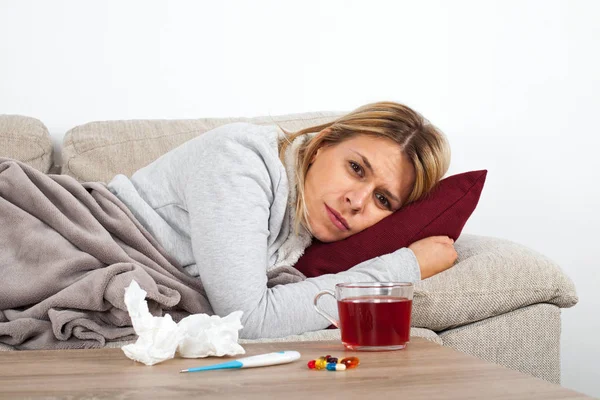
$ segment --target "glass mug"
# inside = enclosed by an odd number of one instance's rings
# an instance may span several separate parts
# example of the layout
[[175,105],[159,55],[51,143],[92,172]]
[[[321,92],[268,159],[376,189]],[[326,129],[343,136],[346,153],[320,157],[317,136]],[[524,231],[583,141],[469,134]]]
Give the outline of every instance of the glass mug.
[[[400,282],[378,282],[374,283],[340,283],[335,286],[335,293],[329,290],[323,290],[314,297],[314,306],[317,312],[341,330],[341,341],[346,348],[353,350],[363,350],[372,351],[404,349],[410,338],[410,330],[413,294],[413,284]],[[337,301],[339,316],[339,322],[318,307],[318,299],[324,295],[332,295]]]

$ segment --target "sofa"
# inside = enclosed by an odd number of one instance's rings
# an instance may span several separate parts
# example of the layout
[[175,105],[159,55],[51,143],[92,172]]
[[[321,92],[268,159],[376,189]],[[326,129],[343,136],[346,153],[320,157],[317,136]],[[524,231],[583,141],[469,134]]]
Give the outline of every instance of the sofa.
[[[555,262],[527,247],[508,240],[463,232],[455,244],[458,257],[455,267],[415,284],[411,334],[470,355],[555,383],[560,383],[560,355],[561,309],[574,306],[578,300],[574,284]],[[178,145],[217,126],[231,122],[244,121],[260,124],[278,124],[289,131],[330,121],[343,114],[335,112],[312,112],[288,115],[250,118],[213,118],[178,120],[131,120],[90,122],[73,128],[65,133],[61,146],[61,160],[56,163],[51,138],[45,125],[35,118],[17,115],[0,115],[0,156],[13,158],[28,164],[45,173],[69,175],[82,182],[89,181],[107,182],[117,173],[129,175]],[[339,331],[334,328],[300,335],[274,339],[240,340],[244,343],[262,341],[303,341],[339,339]],[[108,342],[107,347],[121,346],[124,342]],[[4,350],[10,350],[10,346],[0,346]]]

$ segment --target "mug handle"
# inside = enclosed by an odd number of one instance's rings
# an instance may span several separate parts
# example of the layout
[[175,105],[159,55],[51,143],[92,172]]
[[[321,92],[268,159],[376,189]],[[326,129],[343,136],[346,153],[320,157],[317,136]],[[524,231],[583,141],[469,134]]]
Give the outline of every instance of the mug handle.
[[318,303],[319,298],[324,295],[330,295],[335,298],[335,295],[333,291],[327,290],[323,290],[316,295],[314,299],[314,307],[317,312],[322,316],[332,323],[332,324],[338,328],[339,328],[339,321],[336,320],[328,314],[323,311],[319,308],[317,303]]

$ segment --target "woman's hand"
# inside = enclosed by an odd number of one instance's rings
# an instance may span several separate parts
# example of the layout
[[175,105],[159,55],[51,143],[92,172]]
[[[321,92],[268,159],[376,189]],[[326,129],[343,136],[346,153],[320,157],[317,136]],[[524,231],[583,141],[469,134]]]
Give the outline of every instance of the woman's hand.
[[421,274],[421,279],[425,279],[430,277],[451,267],[458,257],[457,253],[453,245],[454,241],[447,236],[433,236],[422,239],[411,244],[408,248],[412,250],[418,261]]

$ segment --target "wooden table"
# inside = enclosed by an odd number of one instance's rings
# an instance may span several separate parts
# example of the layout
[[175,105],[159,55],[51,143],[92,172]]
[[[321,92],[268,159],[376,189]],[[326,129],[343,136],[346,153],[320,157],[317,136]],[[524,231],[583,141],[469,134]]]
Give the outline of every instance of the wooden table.
[[[0,352],[0,398],[117,398],[121,399],[142,398],[184,399],[201,397],[258,399],[271,398],[308,400],[338,398],[342,399],[387,397],[380,398],[427,399],[497,399],[501,398],[536,399],[581,399],[589,397],[533,377],[495,365],[418,338],[413,338],[405,350],[385,352],[349,352],[338,342],[312,342],[245,344],[246,356],[282,350],[298,350],[302,356],[301,360],[285,365],[237,370],[225,370],[180,374],[180,369],[222,362],[226,358],[190,359],[177,358],[149,367],[126,358],[120,349]],[[359,368],[338,372],[309,370],[306,364],[310,360],[328,354],[335,356],[358,356],[361,360]]]

